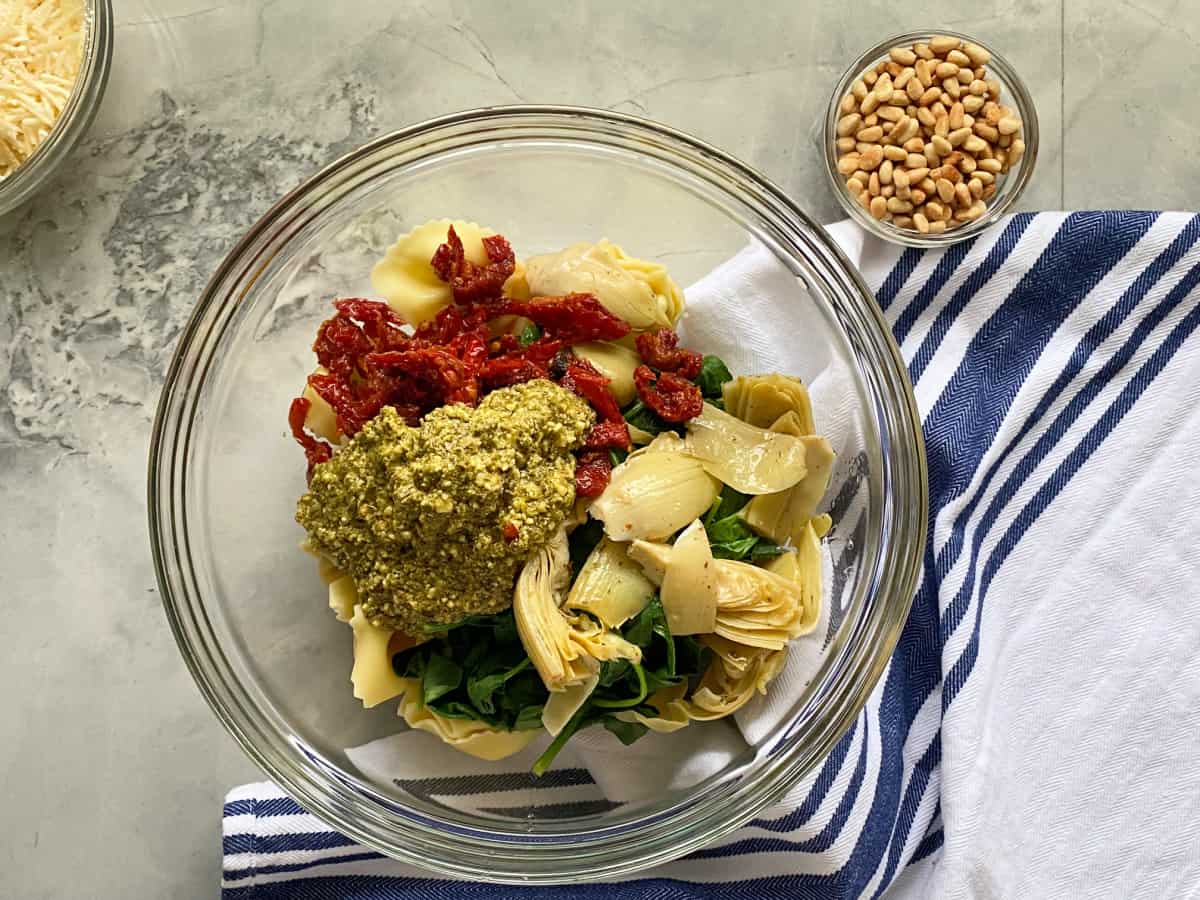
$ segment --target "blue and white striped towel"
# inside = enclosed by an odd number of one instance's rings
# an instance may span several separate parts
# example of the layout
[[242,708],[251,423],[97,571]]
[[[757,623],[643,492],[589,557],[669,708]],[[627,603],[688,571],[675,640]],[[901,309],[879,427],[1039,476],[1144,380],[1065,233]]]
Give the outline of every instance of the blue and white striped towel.
[[931,516],[922,582],[890,667],[853,727],[822,766],[793,792],[783,814],[771,811],[703,852],[620,885],[522,888],[450,882],[381,857],[331,831],[267,783],[232,790],[224,810],[224,897],[233,898],[629,898],[822,898],[887,897],[1195,897],[1200,892],[1200,480],[1192,470],[1200,461],[1200,216],[1135,212],[1014,215],[971,241],[940,252],[903,251],[867,240],[860,261],[909,363],[923,420],[929,459]]

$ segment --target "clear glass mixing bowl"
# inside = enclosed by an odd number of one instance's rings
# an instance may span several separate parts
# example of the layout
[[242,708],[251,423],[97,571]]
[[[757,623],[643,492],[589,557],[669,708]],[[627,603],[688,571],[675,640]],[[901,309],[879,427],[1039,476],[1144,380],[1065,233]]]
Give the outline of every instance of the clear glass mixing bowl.
[[[749,820],[817,765],[853,721],[887,662],[908,611],[921,556],[927,493],[922,439],[910,385],[892,337],[862,280],[825,233],[773,185],[742,163],[684,134],[634,117],[575,108],[509,107],[460,113],[387,135],[333,163],[274,206],[231,251],[202,295],[170,367],[155,423],[149,470],[150,531],[160,589],[178,644],[200,688],[228,730],[270,777],[308,809],[345,834],[394,857],[443,872],[489,880],[531,883],[616,877],[684,855]],[[807,339],[829,350],[823,365],[837,370],[846,383],[845,411],[861,445],[841,455],[830,486],[833,623],[814,678],[792,700],[786,722],[715,774],[652,798],[565,818],[539,818],[533,788],[509,793],[503,811],[469,813],[397,781],[370,781],[354,767],[345,750],[402,728],[392,703],[366,712],[351,695],[349,633],[330,613],[312,562],[297,547],[303,535],[293,519],[295,501],[305,488],[303,459],[287,432],[285,412],[313,363],[309,345],[334,296],[370,295],[369,268],[398,234],[427,219],[450,216],[474,219],[504,232],[523,256],[606,235],[641,256],[663,261],[685,286],[757,240],[786,284],[776,303],[802,310]]]

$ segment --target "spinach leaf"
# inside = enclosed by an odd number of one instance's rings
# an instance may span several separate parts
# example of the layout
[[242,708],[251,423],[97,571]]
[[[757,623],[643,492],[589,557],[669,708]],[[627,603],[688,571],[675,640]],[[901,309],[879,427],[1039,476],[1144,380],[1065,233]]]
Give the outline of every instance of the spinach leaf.
[[752,553],[759,540],[755,535],[728,541],[711,543],[711,550],[714,557],[718,559],[742,560]]
[[457,688],[462,680],[463,670],[457,663],[443,655],[435,653],[429,656],[426,662],[422,678],[423,700],[427,705]]
[[627,458],[629,454],[626,450],[618,448],[611,448],[609,451],[610,462],[614,468],[624,462]]
[[525,730],[534,730],[542,728],[542,716],[544,705],[539,704],[522,707],[518,713],[514,722],[513,729],[518,731]]
[[692,677],[701,675],[707,667],[707,655],[711,651],[694,636],[675,637],[676,663],[676,676]]
[[700,389],[703,396],[711,400],[722,398],[722,386],[732,380],[732,374],[720,358],[712,355],[705,355],[703,359],[700,372],[694,382]]
[[530,323],[522,331],[518,337],[518,342],[521,347],[527,347],[542,337],[542,329],[534,323]]
[[647,726],[639,722],[626,722],[609,715],[602,720],[603,726],[617,737],[626,746],[631,745],[648,732]]
[[769,559],[779,556],[786,552],[785,548],[764,539],[760,538],[752,548],[749,555],[752,560]]
[[724,486],[721,492],[715,500],[704,518],[703,523],[711,538],[711,526],[717,522],[729,518],[743,508],[751,499],[749,495],[743,494],[728,486]]
[[497,710],[492,698],[495,692],[503,687],[505,683],[531,665],[531,661],[527,656],[515,666],[507,670],[483,676],[472,674],[467,681],[467,693],[472,703],[476,708],[485,713],[492,714]]
[[674,430],[676,426],[666,422],[640,400],[637,400],[624,410],[622,414],[628,424],[633,427],[638,428],[653,435],[670,430]]
[[645,649],[649,644],[654,631],[654,624],[657,619],[662,617],[665,622],[665,615],[660,601],[656,595],[638,615],[626,623],[622,631],[622,635],[627,641]]
[[587,558],[604,537],[604,527],[600,521],[589,518],[586,522],[574,529],[569,536],[569,550],[573,573],[577,576]]
[[726,486],[705,515],[703,522],[714,557],[720,559],[743,560],[749,558],[753,560],[772,558],[784,552],[783,548],[758,536],[737,513],[749,502],[750,498]]

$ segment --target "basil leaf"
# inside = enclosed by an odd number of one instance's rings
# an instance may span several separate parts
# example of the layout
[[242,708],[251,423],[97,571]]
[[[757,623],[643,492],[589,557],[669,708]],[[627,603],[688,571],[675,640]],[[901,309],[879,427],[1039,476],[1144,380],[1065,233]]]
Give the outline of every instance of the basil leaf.
[[523,347],[527,347],[542,337],[542,329],[534,323],[530,323],[522,331],[518,337],[518,343]]
[[639,722],[626,722],[611,716],[607,716],[602,721],[603,726],[609,731],[618,737],[622,744],[627,746],[632,744],[646,734],[648,730],[647,726]]
[[426,662],[422,680],[423,694],[423,700],[427,705],[458,687],[462,680],[462,669],[456,662],[440,654],[431,654]]
[[722,397],[722,386],[732,380],[732,374],[720,358],[712,355],[705,355],[703,359],[700,372],[694,382],[700,389],[703,397],[717,399]]

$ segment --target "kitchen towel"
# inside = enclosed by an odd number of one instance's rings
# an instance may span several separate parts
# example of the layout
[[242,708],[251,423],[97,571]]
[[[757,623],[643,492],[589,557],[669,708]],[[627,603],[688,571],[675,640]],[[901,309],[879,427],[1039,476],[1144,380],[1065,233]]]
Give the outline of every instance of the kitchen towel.
[[1009,216],[974,239],[942,251],[899,250],[840,225],[834,231],[859,261],[909,365],[926,436],[930,481],[930,521],[921,584],[891,664],[858,719],[827,759],[780,805],[702,852],[618,884],[528,889],[455,882],[388,860],[332,831],[267,783],[231,791],[225,806],[223,890],[225,898],[571,898],[878,897],[1185,897],[1200,893],[1200,561],[1193,536],[1200,530],[1200,482],[1191,471],[1200,451],[1200,216],[1144,212],[1080,212]]

